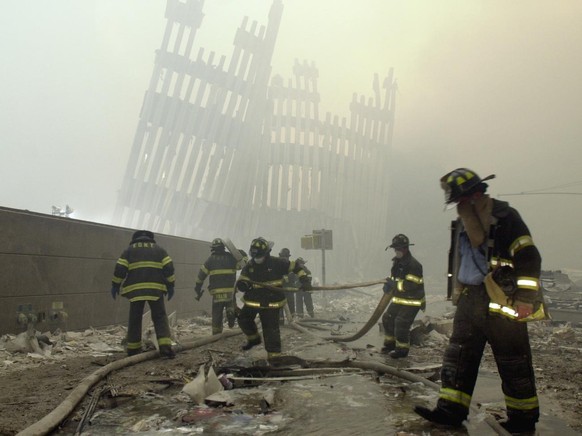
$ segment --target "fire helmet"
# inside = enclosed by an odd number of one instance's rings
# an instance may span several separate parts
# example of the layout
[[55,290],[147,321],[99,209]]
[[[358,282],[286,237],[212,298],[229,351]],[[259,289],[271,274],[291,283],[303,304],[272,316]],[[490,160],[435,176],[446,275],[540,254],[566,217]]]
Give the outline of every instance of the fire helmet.
[[215,238],[211,243],[211,251],[223,251],[225,250],[225,246],[223,241],[219,238]]
[[289,258],[291,256],[290,251],[288,248],[282,248],[280,252],[279,253],[279,257]]
[[461,197],[468,196],[476,192],[485,192],[488,186],[485,181],[495,178],[494,174],[488,176],[482,179],[472,170],[465,168],[458,168],[444,175],[440,180],[441,186],[445,192],[445,204],[458,203]]
[[132,241],[139,239],[143,239],[154,240],[154,233],[150,231],[146,230],[138,230],[133,233],[132,237]]
[[252,258],[261,257],[268,255],[271,251],[271,247],[269,243],[266,239],[260,237],[255,239],[251,243],[250,250],[250,255]]
[[409,239],[406,235],[402,234],[397,234],[397,235],[393,237],[391,245],[390,244],[388,248],[392,248],[396,249],[407,248],[411,245],[415,245],[410,243]]

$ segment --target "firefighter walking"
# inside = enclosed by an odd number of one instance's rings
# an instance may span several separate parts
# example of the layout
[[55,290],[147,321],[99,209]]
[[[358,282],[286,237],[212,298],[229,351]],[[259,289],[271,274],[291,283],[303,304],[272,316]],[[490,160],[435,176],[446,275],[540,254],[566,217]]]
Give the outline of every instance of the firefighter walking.
[[510,433],[533,432],[539,417],[539,406],[527,326],[524,321],[544,318],[544,308],[541,296],[539,279],[541,267],[541,258],[528,228],[517,211],[504,202],[489,197],[485,181],[494,178],[494,174],[482,179],[475,172],[465,168],[458,168],[442,177],[441,182],[447,204],[456,204],[458,217],[453,223],[451,254],[453,287],[452,301],[456,306],[452,335],[444,354],[441,375],[442,384],[436,408],[432,409],[416,405],[415,412],[434,423],[460,427],[467,418],[482,356],[486,342],[490,344],[501,379],[508,419],[500,424]]
[[139,230],[133,234],[129,247],[125,249],[117,261],[114,271],[111,293],[114,300],[119,294],[129,300],[130,304],[127,338],[127,352],[128,356],[139,354],[142,350],[142,320],[144,307],[147,300],[151,311],[151,315],[154,326],[160,353],[163,357],[172,358],[176,355],[171,347],[171,334],[163,297],[167,295],[169,301],[173,297],[175,281],[173,261],[165,250],[157,244],[151,231]]
[[[314,306],[311,292],[308,292],[302,289],[300,289],[296,292],[295,307],[295,313],[298,318],[304,318],[304,306],[310,318],[314,318]],[[299,256],[296,260],[296,262],[299,266],[303,266],[306,271],[310,274],[309,269],[304,265],[308,262]],[[295,285],[295,287],[299,287],[300,284],[296,278],[296,277],[293,273]]]
[[[291,291],[284,292],[287,301],[287,305],[290,314],[292,318],[294,318],[296,309],[296,292]],[[299,288],[299,282],[296,276],[292,274],[284,275],[283,282],[283,287],[288,288]],[[291,256],[290,250],[287,248],[282,248],[279,253],[279,257],[289,261]],[[285,318],[285,311],[283,307],[280,311],[280,324],[283,325]],[[289,319],[288,322],[292,322],[292,319]]]
[[211,244],[211,254],[199,270],[195,286],[196,299],[199,301],[203,294],[202,285],[206,278],[209,277],[208,289],[213,298],[212,309],[212,334],[219,334],[223,332],[224,315],[225,311],[228,325],[230,328],[234,327],[236,319],[234,296],[234,287],[236,280],[236,271],[240,268],[236,259],[231,253],[226,251],[224,241],[219,238],[215,238]]
[[265,348],[267,352],[267,358],[271,362],[281,355],[281,340],[279,326],[279,310],[287,303],[284,291],[272,288],[282,287],[284,276],[293,273],[298,276],[302,289],[311,290],[311,276],[304,268],[293,261],[270,255],[271,248],[269,242],[261,237],[253,240],[250,247],[250,260],[243,268],[236,284],[238,290],[243,293],[242,301],[244,304],[240,312],[238,320],[241,329],[247,338],[247,343],[242,346],[242,350],[248,350],[262,342],[255,319],[258,314],[261,321]]
[[382,352],[393,358],[403,358],[408,356],[410,347],[410,328],[419,310],[425,308],[425,296],[423,280],[423,267],[412,255],[409,248],[411,244],[408,237],[403,234],[398,234],[393,238],[390,246],[385,249],[394,248],[395,256],[392,260],[391,274],[383,288],[385,293],[394,293],[391,302],[382,319],[383,326],[385,334]]

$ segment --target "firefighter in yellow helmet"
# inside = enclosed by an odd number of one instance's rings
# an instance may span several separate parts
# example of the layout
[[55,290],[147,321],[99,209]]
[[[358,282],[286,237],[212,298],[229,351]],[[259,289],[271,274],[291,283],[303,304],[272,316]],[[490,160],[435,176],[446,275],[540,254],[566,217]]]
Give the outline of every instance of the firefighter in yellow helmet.
[[409,247],[413,245],[405,234],[398,234],[393,238],[390,246],[385,249],[394,248],[395,256],[392,260],[391,274],[384,286],[384,293],[392,292],[393,296],[390,305],[382,317],[382,321],[385,334],[382,352],[387,353],[393,358],[400,358],[407,357],[410,349],[410,328],[419,310],[425,308],[425,296],[422,265],[412,255]]
[[286,303],[284,291],[276,289],[282,287],[284,276],[293,273],[297,275],[301,284],[301,288],[305,290],[311,290],[311,276],[302,265],[286,259],[270,255],[271,245],[266,239],[260,237],[252,240],[249,252],[251,259],[243,268],[236,284],[237,290],[243,293],[242,301],[244,304],[240,312],[238,319],[239,326],[247,338],[247,343],[242,346],[242,350],[248,350],[262,342],[255,320],[258,314],[262,324],[264,343],[268,360],[273,363],[280,356],[282,351],[279,325],[279,311]]
[[447,204],[456,205],[458,217],[452,224],[453,233],[451,250],[452,298],[457,307],[450,342],[444,354],[441,376],[442,383],[436,408],[414,407],[417,413],[433,423],[460,427],[468,415],[480,363],[486,343],[490,344],[501,378],[508,419],[500,424],[510,433],[533,432],[539,417],[539,406],[526,321],[544,317],[543,303],[540,298],[540,281],[541,258],[528,228],[518,212],[505,202],[490,198],[485,181],[492,179],[493,175],[481,179],[472,169],[458,168],[442,177],[441,182]]

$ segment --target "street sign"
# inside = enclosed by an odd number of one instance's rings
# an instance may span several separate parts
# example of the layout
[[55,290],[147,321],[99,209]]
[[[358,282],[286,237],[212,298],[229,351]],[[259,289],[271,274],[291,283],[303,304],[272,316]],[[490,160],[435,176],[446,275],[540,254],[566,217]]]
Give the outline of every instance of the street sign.
[[313,230],[313,234],[309,235],[306,235],[301,238],[301,249],[308,249],[329,250],[333,249],[332,230]]
[[313,235],[308,235],[301,237],[301,248],[304,249],[316,249]]
[[325,250],[329,250],[333,249],[332,230],[327,230],[323,229],[321,230],[313,230],[313,234],[314,238],[317,242],[317,248]]

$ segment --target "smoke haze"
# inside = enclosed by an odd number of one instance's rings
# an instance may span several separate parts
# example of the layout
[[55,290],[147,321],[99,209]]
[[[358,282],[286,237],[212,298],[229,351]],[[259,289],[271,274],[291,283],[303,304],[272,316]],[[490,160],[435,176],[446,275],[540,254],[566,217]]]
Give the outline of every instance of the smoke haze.
[[[494,172],[498,177],[490,183],[490,194],[510,202],[524,217],[542,254],[545,269],[570,268],[582,269],[580,220],[582,196],[557,194],[502,196],[522,192],[582,192],[582,111],[579,104],[582,93],[582,2],[559,0],[517,1],[389,0],[287,0],[273,60],[273,74],[290,77],[294,59],[313,61],[318,68],[322,110],[346,117],[353,92],[371,96],[373,73],[384,75],[393,66],[398,83],[393,165],[385,171],[395,187],[389,202],[394,218],[386,224],[390,233],[406,233],[415,244],[414,253],[424,265],[427,275],[442,275],[445,268],[449,221],[454,218],[454,211],[443,212],[443,195],[437,180],[454,167],[467,166],[483,176]],[[110,223],[133,139],[144,93],[150,82],[155,50],[160,46],[163,31],[165,2],[130,0],[73,1],[7,0],[0,7],[0,47],[3,58],[0,114],[1,206],[50,213],[52,205],[74,207],[73,218]],[[202,25],[196,45],[230,57],[235,32],[244,16],[266,25],[271,0],[206,0]],[[387,241],[379,241],[374,249],[389,262],[390,254],[383,251]]]

